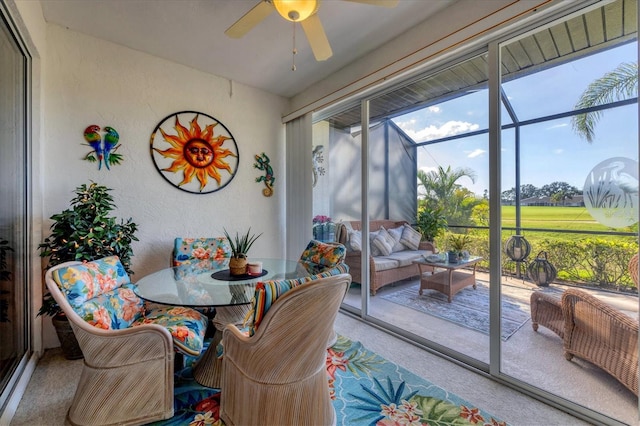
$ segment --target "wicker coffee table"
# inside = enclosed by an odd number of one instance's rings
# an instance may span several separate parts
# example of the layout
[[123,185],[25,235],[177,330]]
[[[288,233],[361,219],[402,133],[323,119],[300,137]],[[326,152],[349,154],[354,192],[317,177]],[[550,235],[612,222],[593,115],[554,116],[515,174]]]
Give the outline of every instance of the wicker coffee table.
[[[448,261],[438,262],[429,261],[423,258],[412,262],[417,264],[420,270],[421,282],[419,292],[421,296],[424,289],[432,289],[440,292],[448,296],[449,304],[455,294],[465,287],[470,286],[476,287],[476,279],[475,277],[476,265],[483,257],[470,257],[469,259],[463,260],[456,263],[449,263]],[[464,272],[460,269],[468,269]]]

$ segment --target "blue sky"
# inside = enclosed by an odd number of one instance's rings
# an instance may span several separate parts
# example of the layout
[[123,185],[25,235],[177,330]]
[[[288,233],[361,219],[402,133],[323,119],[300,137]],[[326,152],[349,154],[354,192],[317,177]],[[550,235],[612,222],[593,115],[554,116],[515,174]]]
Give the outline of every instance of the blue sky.
[[[568,118],[521,127],[521,184],[530,184],[540,187],[555,181],[566,182],[582,190],[587,176],[594,166],[610,157],[627,157],[638,161],[638,110],[636,104],[604,112],[595,129],[595,140],[590,144],[575,133]],[[581,93],[590,83],[623,62],[637,62],[637,43],[634,42],[537,73],[504,84],[504,89],[520,121],[572,110]],[[425,141],[487,128],[488,118],[487,91],[483,90],[439,105],[398,117],[394,121],[417,142]],[[488,161],[488,135],[481,135],[419,148],[418,167],[427,171],[446,166],[471,168],[477,175],[475,184],[465,177],[458,182],[479,195],[489,188]],[[502,134],[502,191],[515,187],[513,129]],[[503,108],[502,123],[511,122]]]

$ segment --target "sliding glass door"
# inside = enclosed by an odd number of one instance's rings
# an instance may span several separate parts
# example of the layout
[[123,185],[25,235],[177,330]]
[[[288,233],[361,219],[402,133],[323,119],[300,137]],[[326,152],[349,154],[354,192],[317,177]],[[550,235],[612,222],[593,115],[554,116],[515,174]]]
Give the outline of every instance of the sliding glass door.
[[[531,320],[501,345],[501,372],[577,405],[625,423],[638,423],[637,396],[618,379],[631,372],[621,373],[615,365],[633,362],[633,351],[637,370],[637,343],[614,341],[623,337],[615,322],[638,321],[638,289],[628,270],[630,260],[638,251],[638,205],[637,2],[617,1],[585,10],[503,43],[500,47],[502,122],[501,142],[502,174],[502,228],[504,273],[501,286],[502,325],[515,321],[518,308],[530,312]],[[567,317],[568,305],[563,306],[562,297],[569,290],[592,297],[616,311],[612,318],[600,317],[606,307],[587,314],[585,301],[578,302],[574,316]],[[566,347],[583,354],[572,358]],[[589,343],[579,343],[582,333],[588,337]]]
[[[457,360],[600,423],[637,423],[638,405],[634,389],[621,376],[637,367],[637,335],[622,339],[613,319],[594,326],[590,345],[608,345],[607,337],[620,346],[595,358],[565,350],[570,343],[564,293],[583,292],[612,308],[623,323],[638,323],[638,266],[631,261],[638,252],[638,208],[637,0],[617,0],[575,9],[559,20],[537,23],[537,28],[510,35],[445,63],[434,64],[427,72],[354,101],[348,106],[316,114],[314,127],[314,161],[314,213],[319,223],[328,217],[339,233],[315,234],[345,243],[355,281],[342,307],[368,321]],[[398,238],[405,225],[421,233],[422,240],[432,240],[432,246],[411,247]],[[576,316],[585,313],[584,304],[576,303]],[[594,319],[574,319],[580,326]]]
[[26,59],[0,8],[0,94],[0,188],[0,386],[2,390],[0,406],[4,407],[21,362],[29,350],[28,291],[28,248],[27,241],[28,221],[27,216],[28,194],[27,190],[28,154],[26,133],[27,77]]

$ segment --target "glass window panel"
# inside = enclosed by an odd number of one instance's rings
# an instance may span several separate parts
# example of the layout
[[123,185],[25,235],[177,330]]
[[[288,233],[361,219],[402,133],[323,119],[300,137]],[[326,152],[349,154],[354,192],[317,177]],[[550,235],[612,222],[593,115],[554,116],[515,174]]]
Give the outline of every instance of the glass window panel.
[[[595,32],[571,34],[574,42],[569,46],[559,43],[570,34],[559,30],[582,24],[594,24],[593,17],[606,17],[616,10],[619,18],[635,8],[636,2],[616,1],[502,46],[503,83],[502,88],[517,118],[511,127],[502,131],[502,181],[503,275],[501,293],[503,306],[509,306],[516,297],[521,308],[530,312],[537,326],[536,332],[527,324],[515,336],[501,343],[501,372],[540,388],[552,394],[625,423],[637,422],[637,397],[626,389],[595,360],[576,355],[569,363],[565,358],[565,323],[560,301],[567,289],[578,290],[608,304],[625,316],[628,310],[637,319],[637,289],[627,271],[628,260],[637,252],[638,182],[638,135],[637,68],[630,74],[634,93],[613,90],[609,95],[597,97],[593,106],[609,105],[594,118],[591,141],[587,140],[573,112],[583,93],[615,87],[624,72],[612,78],[620,64],[637,64],[637,38],[634,12],[623,24],[633,28],[625,37],[610,32],[607,39],[598,41]],[[556,59],[522,64],[525,41],[540,40],[542,48],[549,45],[550,37],[555,39],[557,49],[570,49]],[[510,244],[516,234],[524,236],[530,246],[530,255],[523,259],[516,259]],[[607,196],[606,208],[591,210],[586,202],[589,187]],[[542,304],[529,297],[536,292],[542,293],[552,301]],[[612,219],[630,217],[629,226],[614,226]],[[611,31],[616,20],[600,19],[599,24],[606,24]],[[609,360],[620,355],[612,352],[600,358]],[[630,100],[626,105],[610,105],[613,101]],[[590,345],[598,344],[595,327]],[[503,326],[509,314],[503,307]],[[604,341],[612,337],[608,332],[600,336]],[[515,197],[517,184],[520,189],[520,198]],[[579,47],[580,40],[591,45]],[[593,317],[576,321],[594,321]]]
[[28,349],[27,295],[26,208],[26,170],[27,158],[25,132],[25,104],[26,94],[25,71],[25,58],[16,43],[8,27],[0,13],[0,93],[4,94],[0,98],[0,170],[0,248],[0,387],[2,391],[1,405],[3,405],[10,390],[7,386],[20,361]]

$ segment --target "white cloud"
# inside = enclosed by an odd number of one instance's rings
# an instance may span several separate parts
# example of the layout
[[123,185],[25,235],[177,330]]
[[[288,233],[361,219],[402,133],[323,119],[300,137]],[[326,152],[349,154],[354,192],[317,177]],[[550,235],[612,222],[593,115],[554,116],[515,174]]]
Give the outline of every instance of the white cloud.
[[564,149],[558,148],[559,149],[555,149],[552,151],[556,154],[562,154],[564,153]]
[[474,158],[479,156],[485,153],[486,151],[481,149],[477,149],[475,150],[470,152],[467,156],[469,158]]
[[437,106],[431,106],[427,108],[429,112],[435,113],[439,113],[441,112],[441,108]]
[[553,129],[566,127],[569,125],[566,123],[563,123],[559,124],[553,125],[547,128],[549,131],[549,129]]
[[411,125],[416,123],[413,121],[397,123],[399,127],[409,135],[415,141],[419,142],[436,139],[468,132],[479,129],[480,125],[462,121],[448,121],[439,127],[432,125],[422,129],[414,130]]

